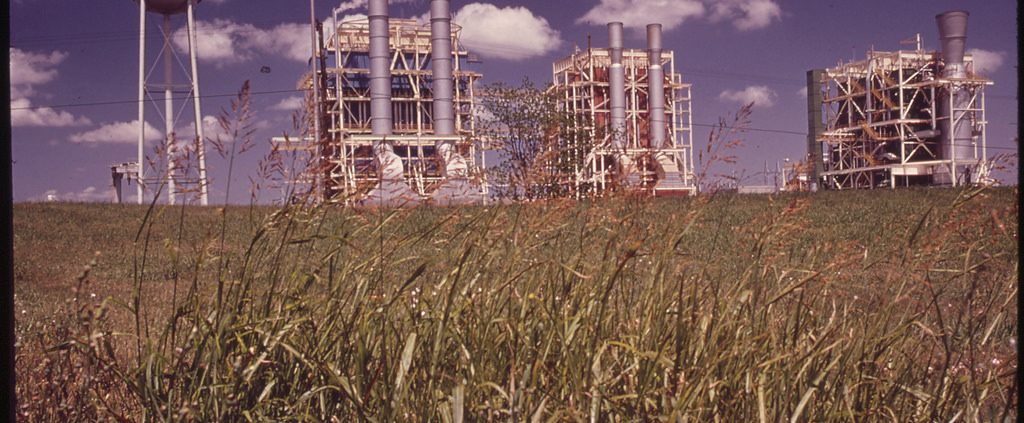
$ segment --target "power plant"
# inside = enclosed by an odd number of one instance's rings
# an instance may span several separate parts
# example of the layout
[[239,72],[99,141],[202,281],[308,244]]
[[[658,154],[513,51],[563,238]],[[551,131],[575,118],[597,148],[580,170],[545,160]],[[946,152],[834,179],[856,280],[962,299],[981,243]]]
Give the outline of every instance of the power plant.
[[468,54],[459,43],[460,27],[451,23],[450,1],[432,0],[429,26],[410,19],[394,19],[389,16],[387,0],[369,0],[367,18],[339,22],[338,9],[333,12],[334,27],[318,28],[314,59],[315,69],[311,84],[314,94],[315,133],[312,138],[317,163],[310,181],[318,200],[337,204],[398,206],[430,201],[436,204],[461,204],[481,202],[487,195],[487,181],[481,177],[484,161],[483,151],[477,138],[473,116],[475,84],[482,76],[466,69]]
[[553,90],[558,93],[560,110],[566,113],[573,127],[569,130],[583,137],[562,137],[558,148],[582,159],[563,167],[570,170],[571,189],[580,196],[596,194],[618,187],[643,190],[654,195],[688,195],[697,192],[693,173],[691,85],[682,82],[682,76],[675,71],[674,51],[663,49],[661,24],[647,25],[647,49],[624,49],[623,23],[618,22],[608,23],[608,48],[588,48],[584,51],[577,51],[553,64]]
[[842,63],[835,67],[808,71],[807,80],[809,126],[808,149],[812,178],[826,189],[847,189],[906,186],[955,186],[988,182],[989,165],[986,161],[986,125],[984,88],[993,82],[975,74],[973,58],[965,53],[968,12],[952,11],[935,16],[941,47],[939,51],[924,51],[919,33],[914,41],[916,49],[891,52],[869,51],[865,60]]

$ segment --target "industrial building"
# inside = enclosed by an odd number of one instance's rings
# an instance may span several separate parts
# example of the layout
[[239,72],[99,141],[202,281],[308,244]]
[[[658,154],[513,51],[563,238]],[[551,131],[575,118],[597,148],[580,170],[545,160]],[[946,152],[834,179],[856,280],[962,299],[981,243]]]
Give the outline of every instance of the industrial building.
[[429,201],[439,204],[462,204],[482,201],[487,195],[486,180],[480,176],[484,158],[474,126],[474,84],[482,75],[466,69],[469,54],[459,46],[459,26],[451,24],[449,0],[431,1],[430,24],[422,24],[414,20],[389,18],[387,0],[371,0],[368,4],[368,18],[340,22],[337,9],[333,17],[334,27],[319,28],[314,40],[322,40],[316,49],[314,78],[310,81],[314,94],[314,133],[311,140],[317,164],[308,179],[317,199],[329,203],[397,206]]
[[622,186],[646,191],[654,195],[688,195],[697,192],[693,169],[691,99],[690,93],[691,85],[683,82],[681,74],[676,72],[674,52],[663,50],[660,24],[647,25],[647,49],[626,49],[623,45],[623,23],[609,23],[609,47],[578,50],[553,64],[553,89],[558,96],[559,106],[568,116],[573,136],[561,137],[557,147],[569,163],[561,163],[559,168],[571,173],[565,178],[577,196],[595,195]]
[[914,39],[915,49],[890,52],[871,50],[864,60],[842,63],[833,68],[812,70],[807,73],[809,123],[808,158],[811,163],[811,180],[825,189],[847,189],[910,186],[942,186],[987,183],[985,97],[984,88],[993,82],[975,74],[972,57],[965,52],[968,12],[952,11],[936,16],[941,46],[939,51],[924,51],[920,34]]

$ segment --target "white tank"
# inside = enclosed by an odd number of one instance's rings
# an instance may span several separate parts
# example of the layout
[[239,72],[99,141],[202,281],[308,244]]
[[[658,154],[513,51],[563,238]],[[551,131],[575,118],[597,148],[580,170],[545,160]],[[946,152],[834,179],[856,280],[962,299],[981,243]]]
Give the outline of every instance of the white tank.
[[[160,14],[169,15],[186,12],[188,4],[190,0],[145,0],[147,11]],[[202,1],[200,0],[196,0],[196,4]],[[137,3],[141,0],[133,0]]]

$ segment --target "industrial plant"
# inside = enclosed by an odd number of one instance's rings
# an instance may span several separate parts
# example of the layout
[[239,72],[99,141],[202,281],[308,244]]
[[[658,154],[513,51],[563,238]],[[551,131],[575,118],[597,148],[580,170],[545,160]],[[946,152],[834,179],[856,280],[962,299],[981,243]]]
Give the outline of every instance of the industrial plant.
[[486,179],[481,176],[484,165],[483,150],[476,135],[474,113],[474,85],[481,75],[466,69],[468,54],[459,43],[460,27],[451,23],[450,1],[432,0],[429,26],[413,20],[389,18],[387,0],[371,0],[368,4],[368,18],[340,22],[336,8],[333,14],[334,28],[317,26],[314,76],[310,82],[313,93],[314,134],[309,145],[316,159],[309,180],[317,200],[336,204],[402,206],[428,201],[438,204],[461,204],[481,202],[487,195]]
[[661,24],[647,25],[647,49],[625,49],[623,43],[623,23],[608,23],[609,48],[588,48],[584,51],[577,51],[553,64],[553,90],[558,93],[560,110],[567,114],[572,126],[570,131],[583,137],[562,137],[558,149],[570,153],[565,156],[583,158],[561,168],[571,171],[572,189],[580,195],[596,194],[618,187],[643,190],[657,196],[694,194],[697,190],[693,173],[692,138],[691,85],[682,82],[682,76],[675,70],[674,51],[663,49]]
[[833,68],[812,70],[807,73],[809,121],[808,152],[813,180],[826,189],[847,189],[908,186],[956,186],[989,182],[986,149],[985,87],[993,82],[975,74],[973,58],[965,52],[968,12],[952,11],[936,16],[941,47],[940,51],[924,51],[920,34],[914,39],[915,49],[890,52],[870,50],[864,60],[842,63]]

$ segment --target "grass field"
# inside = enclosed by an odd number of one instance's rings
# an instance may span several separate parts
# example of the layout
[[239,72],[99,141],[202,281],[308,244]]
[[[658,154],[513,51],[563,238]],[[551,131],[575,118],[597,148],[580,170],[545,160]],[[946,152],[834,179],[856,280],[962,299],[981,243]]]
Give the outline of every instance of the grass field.
[[381,210],[145,207],[92,204],[19,204],[14,208],[18,391],[23,421],[142,420],[253,421],[812,421],[1013,421],[1015,407],[1018,238],[1016,188],[979,190],[934,189],[646,200],[632,198],[449,209]]

